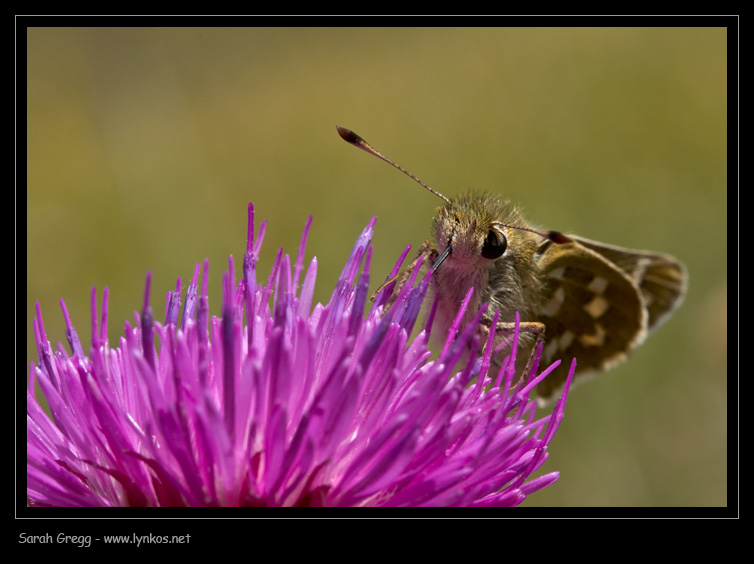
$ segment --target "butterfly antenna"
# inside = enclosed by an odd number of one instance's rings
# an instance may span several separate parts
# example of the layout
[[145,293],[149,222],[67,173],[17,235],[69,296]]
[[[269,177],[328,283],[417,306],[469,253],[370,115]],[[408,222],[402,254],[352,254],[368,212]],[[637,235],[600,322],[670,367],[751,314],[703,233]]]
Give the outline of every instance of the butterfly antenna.
[[[385,156],[374,148],[356,133],[346,128],[336,125],[337,130],[342,139],[391,165],[418,183],[423,187],[449,204],[451,203],[450,199],[435,190],[423,182],[411,173]],[[500,224],[509,228],[527,231],[537,234],[557,244],[567,243],[572,241],[569,237],[557,231],[542,232],[530,228]]]
[[385,156],[375,149],[356,133],[346,128],[336,126],[338,132],[343,139],[349,143],[386,162],[399,170],[414,180],[429,191],[442,199],[448,204],[452,203],[449,199],[426,184],[409,172]]

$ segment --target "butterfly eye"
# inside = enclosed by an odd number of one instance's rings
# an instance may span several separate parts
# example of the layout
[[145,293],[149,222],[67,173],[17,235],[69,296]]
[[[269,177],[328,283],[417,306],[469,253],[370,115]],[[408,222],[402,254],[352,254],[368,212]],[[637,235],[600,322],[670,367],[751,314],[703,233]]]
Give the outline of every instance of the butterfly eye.
[[485,259],[493,260],[501,257],[507,249],[507,239],[502,233],[494,230],[490,230],[487,235],[482,248],[481,254]]

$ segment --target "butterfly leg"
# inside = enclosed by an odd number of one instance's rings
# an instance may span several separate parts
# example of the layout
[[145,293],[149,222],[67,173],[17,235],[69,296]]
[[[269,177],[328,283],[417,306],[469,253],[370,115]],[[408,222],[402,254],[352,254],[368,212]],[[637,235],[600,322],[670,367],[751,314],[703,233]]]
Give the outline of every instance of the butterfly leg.
[[378,295],[394,284],[392,288],[392,294],[389,300],[385,311],[388,311],[396,298],[407,281],[410,279],[413,272],[420,263],[425,266],[432,263],[432,259],[437,256],[437,252],[430,240],[426,240],[421,246],[415,258],[405,269],[401,270],[398,274],[387,279],[375,292],[371,297],[371,301],[374,302]]
[[[545,331],[545,325],[540,322],[520,322],[518,325],[519,334],[527,334],[524,338],[519,340],[519,348],[528,352],[527,357],[527,362],[521,376],[520,381],[525,380],[533,369],[537,351],[540,345],[544,341]],[[515,322],[498,322],[495,328],[496,334],[500,334],[504,337],[512,336],[515,332],[516,326]],[[510,343],[495,354],[494,348],[493,353],[496,361],[495,364],[500,364],[506,354],[510,353]],[[489,320],[483,320],[482,324],[489,330],[490,323]],[[496,348],[500,347],[502,339],[495,338]],[[534,335],[534,341],[532,345],[528,335]]]

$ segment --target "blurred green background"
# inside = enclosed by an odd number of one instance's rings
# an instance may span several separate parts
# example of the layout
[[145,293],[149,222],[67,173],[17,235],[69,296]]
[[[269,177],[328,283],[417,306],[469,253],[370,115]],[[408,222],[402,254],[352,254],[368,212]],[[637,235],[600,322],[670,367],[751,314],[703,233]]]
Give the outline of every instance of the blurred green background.
[[266,275],[279,246],[294,256],[307,215],[315,216],[306,253],[319,259],[317,300],[326,300],[358,234],[372,216],[377,216],[372,283],[379,283],[407,244],[420,245],[428,236],[436,198],[388,166],[341,141],[334,125],[346,126],[450,198],[467,188],[494,191],[522,204],[530,219],[541,226],[628,247],[669,252],[687,263],[691,280],[685,305],[626,364],[574,390],[543,471],[560,470],[560,481],[526,501],[526,506],[723,506],[727,504],[727,179],[727,31],[722,28],[236,28],[32,28],[28,30],[27,363],[36,359],[31,327],[35,299],[40,301],[49,339],[66,343],[58,299],[64,297],[83,342],[89,343],[89,291],[110,286],[109,342],[115,343],[142,300],[145,272],[153,271],[152,304],[161,319],[165,295],[179,275],[188,281],[197,261],[210,258],[210,305],[218,316],[222,272],[231,253],[239,270],[245,246],[247,202],[254,202],[258,220],[269,220],[260,271]]

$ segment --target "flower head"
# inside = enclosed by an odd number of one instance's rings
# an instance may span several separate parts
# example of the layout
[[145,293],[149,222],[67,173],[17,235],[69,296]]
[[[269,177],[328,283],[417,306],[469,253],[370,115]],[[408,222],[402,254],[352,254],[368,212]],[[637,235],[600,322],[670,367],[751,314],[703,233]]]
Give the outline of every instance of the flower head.
[[[223,279],[222,317],[210,317],[207,295],[208,264],[205,260],[200,293],[198,263],[180,311],[181,281],[168,295],[163,325],[153,320],[148,275],[142,312],[113,348],[107,334],[107,288],[98,321],[96,295],[92,289],[92,343],[87,356],[61,299],[71,354],[61,346],[54,352],[47,341],[39,305],[34,323],[39,359],[31,368],[27,396],[27,501],[32,506],[512,506],[557,479],[557,472],[531,478],[547,457],[546,449],[563,415],[564,395],[549,415],[535,420],[535,403],[528,394],[548,371],[524,381],[515,380],[513,359],[487,378],[493,333],[482,357],[469,359],[466,350],[475,345],[476,321],[464,329],[455,324],[438,359],[430,362],[427,340],[433,317],[415,338],[410,339],[429,281],[407,283],[386,312],[386,296],[380,295],[366,316],[373,219],[359,237],[327,305],[311,305],[318,262],[314,258],[303,275],[304,248],[311,220],[307,223],[295,264],[280,250],[266,282],[258,282],[256,266],[264,234],[264,222],[254,238],[253,208],[250,204],[248,239],[241,280],[237,285],[232,258]],[[36,381],[49,403],[51,418],[42,410],[34,395]]]

